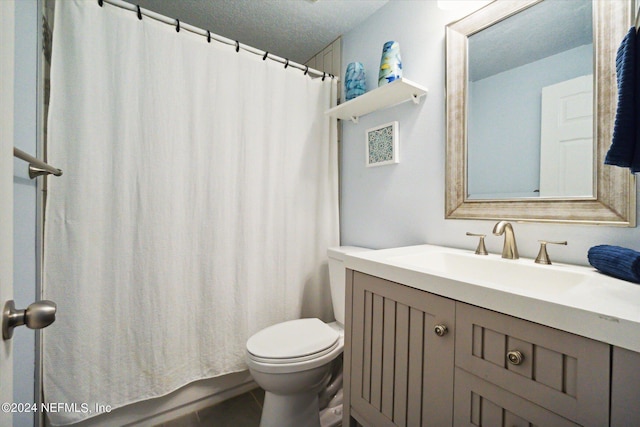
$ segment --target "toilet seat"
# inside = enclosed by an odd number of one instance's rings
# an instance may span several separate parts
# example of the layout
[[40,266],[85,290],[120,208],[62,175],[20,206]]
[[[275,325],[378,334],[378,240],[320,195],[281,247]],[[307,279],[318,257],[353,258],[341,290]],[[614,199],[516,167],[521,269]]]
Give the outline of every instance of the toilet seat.
[[302,362],[319,358],[331,352],[336,349],[339,345],[339,339],[334,344],[327,348],[321,351],[311,354],[305,356],[288,358],[268,358],[260,357],[248,352],[249,357],[253,360],[258,362],[276,364],[282,364],[295,363]]
[[247,351],[258,359],[273,360],[275,364],[279,360],[304,360],[304,358],[312,358],[321,353],[330,351],[336,344],[340,335],[333,329],[319,319],[315,318],[307,318],[283,322],[266,328],[253,335],[247,342]]
[[343,337],[336,329],[315,318],[294,320],[277,324],[264,329],[253,335],[247,342],[247,362],[251,368],[264,372],[277,373],[275,372],[285,373],[298,372],[320,366],[329,362],[342,352],[344,345]]

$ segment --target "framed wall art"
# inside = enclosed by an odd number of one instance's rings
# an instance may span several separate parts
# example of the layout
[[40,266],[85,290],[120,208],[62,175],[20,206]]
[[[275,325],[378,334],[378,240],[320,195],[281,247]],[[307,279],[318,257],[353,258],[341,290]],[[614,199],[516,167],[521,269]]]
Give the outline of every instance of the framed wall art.
[[385,124],[366,130],[366,166],[368,167],[385,165],[398,163],[399,159],[398,144],[399,144],[398,133],[398,121]]

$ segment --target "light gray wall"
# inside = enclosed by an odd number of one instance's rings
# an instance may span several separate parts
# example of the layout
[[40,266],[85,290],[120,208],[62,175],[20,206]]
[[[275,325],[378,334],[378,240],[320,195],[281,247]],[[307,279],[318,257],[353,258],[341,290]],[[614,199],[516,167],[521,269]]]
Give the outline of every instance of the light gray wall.
[[[349,62],[360,61],[365,65],[368,88],[375,88],[382,46],[388,39],[400,42],[404,76],[428,88],[430,92],[420,105],[416,106],[409,102],[393,108],[361,117],[359,123],[342,122],[343,134],[341,152],[341,244],[378,248],[385,248],[427,243],[469,249],[475,249],[476,240],[465,236],[466,231],[487,233],[487,250],[498,254],[502,247],[502,238],[490,236],[494,221],[444,219],[445,105],[444,91],[445,61],[444,28],[446,24],[463,16],[459,13],[440,10],[436,1],[391,1],[358,27],[343,36],[342,64],[345,68]],[[597,244],[613,244],[640,250],[640,230],[636,228],[530,223],[517,223],[514,227],[521,256],[532,258],[537,255],[539,239],[568,240],[568,247],[553,247],[549,249],[551,258],[559,262],[587,264],[587,250]],[[400,135],[400,164],[366,169],[364,139],[365,129],[394,120],[399,121]]]
[[[38,43],[37,39],[39,31],[38,8],[36,0],[15,1],[15,34],[14,145],[22,150],[31,154],[36,154],[37,120],[37,73]],[[25,308],[35,300],[36,274],[36,183],[28,178],[27,165],[24,161],[14,159],[14,300],[18,309]],[[22,326],[14,331],[14,403],[34,403],[35,336],[33,331]],[[25,427],[34,425],[34,414],[30,412],[14,413],[13,427]]]

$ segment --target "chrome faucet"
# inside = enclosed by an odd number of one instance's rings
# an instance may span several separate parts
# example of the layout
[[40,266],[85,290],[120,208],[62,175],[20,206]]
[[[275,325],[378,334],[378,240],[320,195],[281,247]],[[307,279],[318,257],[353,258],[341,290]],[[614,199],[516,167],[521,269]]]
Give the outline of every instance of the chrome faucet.
[[509,259],[518,259],[519,257],[515,237],[512,226],[509,222],[505,221],[500,221],[495,225],[493,230],[493,234],[499,236],[503,234],[505,235],[504,244],[502,254],[502,258]]

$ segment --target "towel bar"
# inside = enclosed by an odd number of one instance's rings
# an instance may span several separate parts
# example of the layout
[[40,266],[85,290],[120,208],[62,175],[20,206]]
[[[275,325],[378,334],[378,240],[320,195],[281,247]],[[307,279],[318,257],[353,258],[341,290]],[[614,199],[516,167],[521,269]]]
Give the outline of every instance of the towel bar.
[[30,179],[34,179],[38,176],[43,175],[53,174],[55,176],[60,176],[63,174],[62,170],[55,168],[40,160],[34,157],[15,147],[14,148],[14,156],[29,163],[29,175]]

